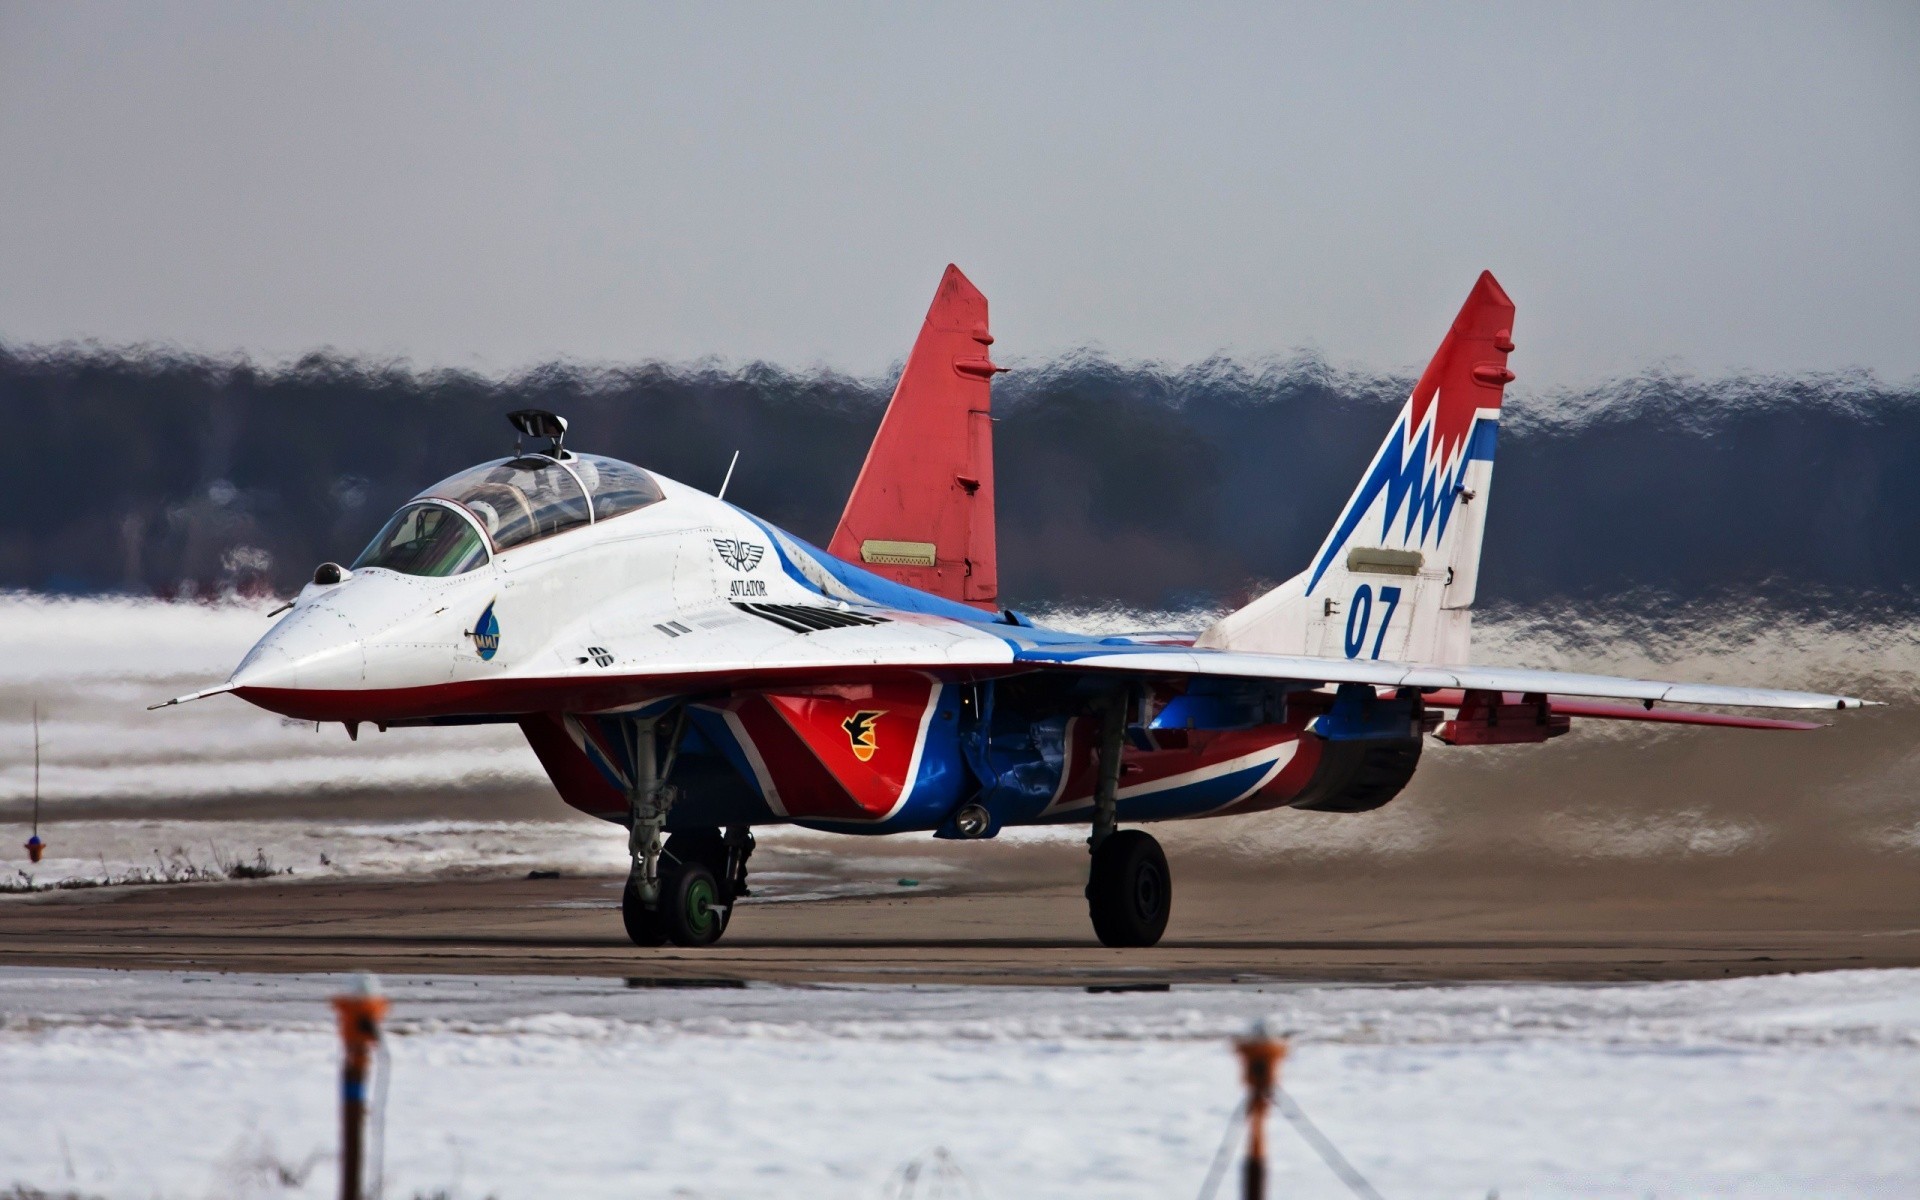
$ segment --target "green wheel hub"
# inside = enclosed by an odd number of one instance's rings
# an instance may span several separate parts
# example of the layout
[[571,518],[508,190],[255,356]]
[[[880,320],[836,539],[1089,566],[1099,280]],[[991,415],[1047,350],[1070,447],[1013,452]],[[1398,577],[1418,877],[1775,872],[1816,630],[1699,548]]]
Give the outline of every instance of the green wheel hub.
[[713,880],[703,876],[691,880],[684,893],[685,918],[688,929],[702,936],[713,932],[721,919],[715,909],[717,893]]

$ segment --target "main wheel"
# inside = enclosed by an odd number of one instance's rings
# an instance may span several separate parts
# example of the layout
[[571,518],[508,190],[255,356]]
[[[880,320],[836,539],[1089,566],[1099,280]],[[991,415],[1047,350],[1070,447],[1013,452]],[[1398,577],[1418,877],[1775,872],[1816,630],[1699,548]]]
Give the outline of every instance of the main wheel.
[[666,929],[668,939],[679,946],[698,947],[710,945],[718,941],[725,929],[730,910],[723,897],[720,885],[713,872],[706,864],[696,859],[683,862],[662,863],[659,915]]
[[636,946],[655,947],[665,944],[668,939],[668,931],[660,910],[647,908],[640,896],[638,872],[630,874],[623,893],[622,906],[623,923],[630,939]]
[[1086,894],[1092,923],[1100,942],[1111,947],[1147,947],[1157,943],[1166,929],[1171,907],[1171,876],[1163,850],[1153,837],[1140,830],[1123,830],[1107,836],[1094,851]]

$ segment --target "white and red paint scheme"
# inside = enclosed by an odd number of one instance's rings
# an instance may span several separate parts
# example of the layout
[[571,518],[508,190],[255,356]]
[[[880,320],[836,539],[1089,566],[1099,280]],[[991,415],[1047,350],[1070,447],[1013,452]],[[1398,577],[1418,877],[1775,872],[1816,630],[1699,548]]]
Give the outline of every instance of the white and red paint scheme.
[[184,699],[225,692],[290,717],[349,725],[517,722],[568,804],[625,825],[634,818],[634,726],[674,718],[670,830],[705,831],[789,822],[846,832],[991,836],[1004,826],[1093,820],[1104,734],[1118,750],[1113,821],[1144,822],[1291,807],[1354,812],[1387,803],[1410,779],[1429,735],[1455,745],[1546,741],[1578,717],[1787,729],[1809,723],[1652,708],[1655,702],[1803,709],[1854,708],[1857,698],[1469,665],[1470,624],[1514,312],[1493,276],[1483,274],[1323,545],[1301,574],[1204,631],[1099,637],[1040,627],[998,606],[990,432],[991,339],[984,296],[949,267],[828,553],[717,498],[628,464],[562,449],[564,423],[548,414],[515,414],[521,429],[553,444],[456,475],[404,508],[350,569],[326,565],[223,685]]

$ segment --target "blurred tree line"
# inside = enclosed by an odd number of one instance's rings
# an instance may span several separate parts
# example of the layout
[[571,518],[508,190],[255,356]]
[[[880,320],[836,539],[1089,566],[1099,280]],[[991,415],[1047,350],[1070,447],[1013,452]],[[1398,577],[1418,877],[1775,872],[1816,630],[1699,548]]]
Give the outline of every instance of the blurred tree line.
[[[173,596],[296,590],[321,560],[350,561],[392,508],[439,478],[513,450],[507,410],[549,408],[570,418],[570,447],[631,460],[704,490],[716,487],[734,449],[742,459],[728,498],[815,543],[827,540],[887,399],[892,382],[752,365],[547,366],[501,379],[319,355],[279,368],[151,350],[0,348],[0,411],[13,438],[10,475],[21,484],[0,527],[0,586],[58,592],[124,591]],[[1510,396],[1500,447],[1482,597],[1521,604],[1633,593],[1674,597],[1764,595],[1807,603],[1909,606],[1920,567],[1914,462],[1920,459],[1920,385],[1889,387],[1866,375],[1709,381],[1654,374],[1578,395]],[[1303,567],[1368,461],[1411,380],[1337,372],[1308,357],[1250,366],[1220,359],[1176,369],[1075,356],[1002,375],[995,390],[1001,577],[1010,604],[1099,601],[1164,607],[1235,600]]]

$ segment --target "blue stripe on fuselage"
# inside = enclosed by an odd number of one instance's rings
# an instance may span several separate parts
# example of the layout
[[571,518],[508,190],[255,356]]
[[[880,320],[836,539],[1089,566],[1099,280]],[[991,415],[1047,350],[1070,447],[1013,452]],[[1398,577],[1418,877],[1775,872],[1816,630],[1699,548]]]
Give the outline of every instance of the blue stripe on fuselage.
[[826,597],[826,593],[791,560],[782,542],[789,542],[807,554],[813,564],[858,597],[879,606],[903,611],[939,616],[974,624],[998,624],[997,615],[896,582],[848,563],[736,507],[736,512],[766,532],[784,571],[791,579],[813,592]]
[[[813,564],[857,598],[879,607],[960,621],[1003,639],[1018,654],[1053,643],[1074,647],[1073,655],[1107,654],[1138,645],[1125,639],[1110,639],[1095,647],[1086,634],[1035,626],[1008,624],[993,613],[895,582],[850,564],[746,512],[735,509],[767,533],[784,572],[793,581],[821,597],[833,600],[790,559],[784,541],[807,555]],[[1064,656],[1055,656],[1054,661],[1066,661]]]

